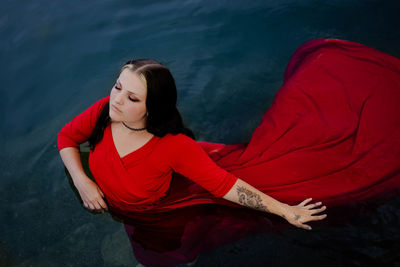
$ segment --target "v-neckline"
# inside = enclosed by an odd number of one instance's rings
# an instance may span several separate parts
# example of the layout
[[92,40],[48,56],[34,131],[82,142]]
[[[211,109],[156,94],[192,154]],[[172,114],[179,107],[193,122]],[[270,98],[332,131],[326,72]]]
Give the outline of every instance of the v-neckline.
[[108,128],[112,145],[114,151],[121,161],[125,161],[129,159],[139,157],[145,153],[152,145],[156,140],[157,139],[155,135],[153,135],[151,139],[150,139],[144,144],[140,147],[133,151],[132,151],[125,155],[121,157],[117,149],[112,132],[111,125],[111,123],[110,123],[107,128]]

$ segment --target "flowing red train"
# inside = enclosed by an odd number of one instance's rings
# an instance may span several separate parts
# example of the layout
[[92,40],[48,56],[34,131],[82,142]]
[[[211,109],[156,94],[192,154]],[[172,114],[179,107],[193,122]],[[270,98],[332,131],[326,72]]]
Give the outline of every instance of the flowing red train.
[[[218,165],[277,200],[292,205],[297,204],[309,197],[326,205],[328,218],[320,222],[310,222],[311,226],[343,221],[351,215],[360,214],[388,200],[400,195],[400,59],[358,43],[334,39],[315,39],[305,43],[296,50],[285,71],[283,85],[278,91],[271,106],[263,116],[260,124],[253,133],[249,142],[229,145],[204,142],[199,142],[203,148]],[[153,205],[126,209],[109,204],[111,212],[123,220],[137,259],[147,266],[163,266],[177,264],[193,260],[200,252],[234,241],[249,234],[295,227],[277,216],[248,209],[214,196],[196,184],[175,173],[168,195]]]

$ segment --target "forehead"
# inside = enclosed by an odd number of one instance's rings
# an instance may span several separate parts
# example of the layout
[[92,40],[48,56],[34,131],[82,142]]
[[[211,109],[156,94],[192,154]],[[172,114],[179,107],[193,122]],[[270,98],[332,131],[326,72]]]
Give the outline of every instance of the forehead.
[[117,80],[120,84],[123,89],[140,97],[145,97],[147,93],[147,89],[145,86],[143,81],[136,72],[134,72],[128,69],[124,69],[120,74]]

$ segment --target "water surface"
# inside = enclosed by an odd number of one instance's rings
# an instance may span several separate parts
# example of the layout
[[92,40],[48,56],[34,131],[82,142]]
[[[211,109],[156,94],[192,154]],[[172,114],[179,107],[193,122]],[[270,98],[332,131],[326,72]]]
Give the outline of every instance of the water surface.
[[[185,122],[196,134],[199,140],[224,143],[234,143],[248,140],[282,83],[283,72],[292,54],[299,45],[314,38],[338,38],[362,43],[391,54],[400,58],[400,38],[398,14],[400,7],[399,1],[357,0],[312,1],[308,0],[254,1],[134,1],[115,0],[85,1],[3,0],[0,5],[0,60],[1,64],[0,133],[1,146],[0,165],[1,174],[0,185],[0,265],[59,266],[133,266],[135,261],[121,224],[112,220],[108,214],[94,215],[83,209],[70,187],[56,146],[56,135],[62,126],[97,100],[109,93],[123,63],[132,58],[153,58],[167,65],[175,76],[179,97],[178,104]],[[261,265],[276,266],[307,265],[314,261],[330,266],[352,263],[356,265],[367,259],[386,259],[393,264],[400,261],[393,251],[399,248],[399,200],[383,205],[364,224],[349,225],[327,231],[303,234],[296,229],[285,238],[267,234],[253,237],[201,256],[197,266],[251,263],[256,258]],[[316,244],[326,244],[324,248],[316,251],[309,248]],[[341,249],[346,245],[352,245],[350,250]]]

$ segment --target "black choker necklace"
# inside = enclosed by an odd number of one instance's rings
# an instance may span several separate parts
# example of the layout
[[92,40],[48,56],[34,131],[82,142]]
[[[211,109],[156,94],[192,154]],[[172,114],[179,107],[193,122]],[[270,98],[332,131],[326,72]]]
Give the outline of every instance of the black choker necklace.
[[134,128],[130,127],[123,122],[122,122],[124,126],[131,130],[137,131],[141,131],[147,129],[145,128]]

